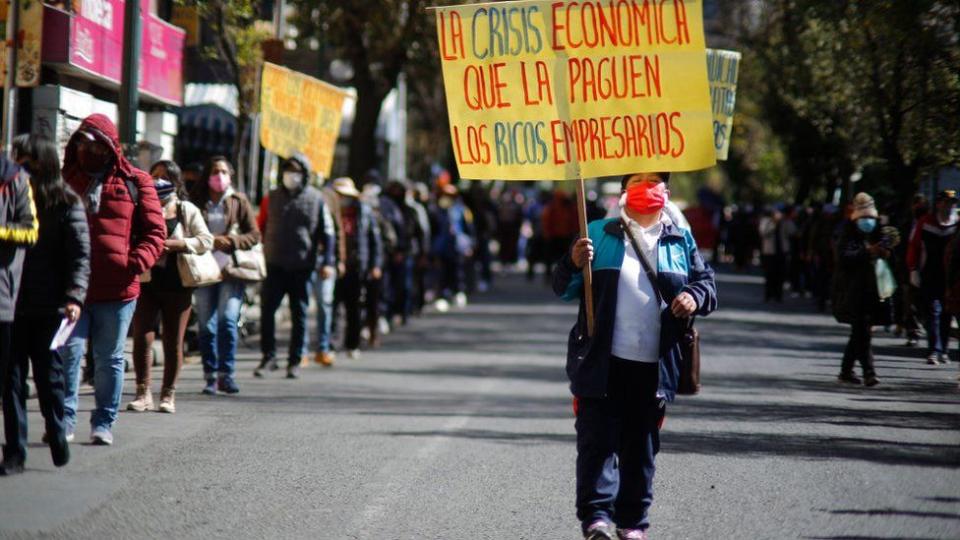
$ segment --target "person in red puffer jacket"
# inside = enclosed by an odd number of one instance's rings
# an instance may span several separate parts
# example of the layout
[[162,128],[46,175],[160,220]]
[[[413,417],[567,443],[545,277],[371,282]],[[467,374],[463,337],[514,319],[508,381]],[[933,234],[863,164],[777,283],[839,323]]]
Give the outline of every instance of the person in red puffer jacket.
[[94,361],[95,406],[91,418],[91,442],[100,446],[113,443],[112,426],[116,421],[122,393],[124,365],[124,345],[140,291],[139,275],[152,267],[163,251],[166,235],[165,224],[152,178],[145,172],[136,168],[124,157],[115,124],[104,115],[95,114],[86,118],[68,142],[64,157],[63,178],[82,199],[89,223],[91,250],[91,271],[86,303],[73,334],[61,350],[66,382],[64,421],[68,438],[72,438],[75,429],[81,362],[88,337]]

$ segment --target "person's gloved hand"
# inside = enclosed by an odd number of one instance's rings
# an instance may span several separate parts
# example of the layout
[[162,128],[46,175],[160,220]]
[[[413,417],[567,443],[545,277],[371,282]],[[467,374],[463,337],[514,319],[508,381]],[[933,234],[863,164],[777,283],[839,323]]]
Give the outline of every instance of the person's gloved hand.
[[911,270],[909,278],[909,281],[912,286],[918,288],[921,286],[921,280],[919,271],[915,270]]

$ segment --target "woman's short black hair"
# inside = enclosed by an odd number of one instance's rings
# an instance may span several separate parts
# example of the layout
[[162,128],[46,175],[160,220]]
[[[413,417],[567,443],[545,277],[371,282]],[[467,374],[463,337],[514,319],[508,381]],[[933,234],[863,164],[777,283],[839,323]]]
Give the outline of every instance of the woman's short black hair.
[[[628,173],[622,177],[621,182],[621,191],[625,190],[628,181],[632,177],[639,173]],[[668,184],[670,177],[670,172],[656,172],[655,174],[660,177],[664,184]]]

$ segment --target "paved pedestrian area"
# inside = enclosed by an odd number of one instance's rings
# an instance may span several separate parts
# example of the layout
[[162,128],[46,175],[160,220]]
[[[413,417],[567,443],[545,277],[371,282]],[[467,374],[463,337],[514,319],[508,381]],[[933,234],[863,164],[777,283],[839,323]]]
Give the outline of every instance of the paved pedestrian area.
[[[201,397],[201,372],[197,364],[186,367],[178,394],[176,415],[121,413],[114,447],[87,447],[88,427],[81,425],[70,466],[56,471],[39,439],[41,420],[33,401],[27,474],[0,480],[0,538],[61,538],[574,539],[579,537],[573,509],[575,436],[563,365],[566,333],[574,319],[574,307],[560,303],[540,284],[509,276],[464,309],[426,316],[387,337],[383,348],[351,361],[341,356],[333,370],[309,366],[298,381],[251,378],[257,355],[251,348],[242,352],[239,396]],[[875,340],[880,387],[871,389],[843,387],[834,382],[847,331],[797,298],[772,307],[760,303],[761,285],[757,277],[725,274],[718,277],[722,310],[702,322],[704,392],[669,406],[659,459],[651,539],[780,538],[841,539],[960,539],[960,394],[957,390],[957,365],[926,367],[918,350],[903,349],[892,336]],[[84,421],[93,399],[88,394],[82,401]],[[124,403],[134,388],[128,379]]]

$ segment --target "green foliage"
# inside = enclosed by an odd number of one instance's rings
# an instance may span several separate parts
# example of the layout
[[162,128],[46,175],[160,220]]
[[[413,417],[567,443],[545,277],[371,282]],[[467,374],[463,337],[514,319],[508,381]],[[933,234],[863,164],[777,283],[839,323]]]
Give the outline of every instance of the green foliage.
[[[960,43],[957,37],[960,3],[935,0],[874,0],[870,1],[762,0],[745,8],[738,38],[745,47],[744,76],[737,105],[739,121],[741,106],[759,105],[758,116],[782,142],[792,175],[796,178],[798,200],[842,186],[853,171],[870,168],[878,185],[888,184],[888,191],[905,200],[915,189],[920,175],[960,161]],[[771,156],[734,138],[734,147],[742,160],[759,160],[773,166]]]
[[263,2],[249,0],[177,0],[178,4],[196,6],[200,17],[209,24],[214,36],[214,45],[206,47],[203,52],[205,58],[226,63],[240,96],[239,107],[241,115],[247,116],[256,112],[258,108],[259,73],[263,63],[262,43],[272,37],[271,24],[256,20]]

